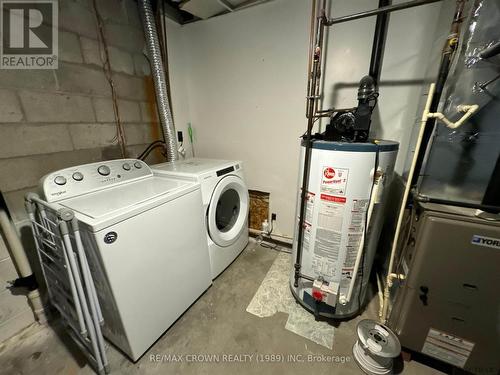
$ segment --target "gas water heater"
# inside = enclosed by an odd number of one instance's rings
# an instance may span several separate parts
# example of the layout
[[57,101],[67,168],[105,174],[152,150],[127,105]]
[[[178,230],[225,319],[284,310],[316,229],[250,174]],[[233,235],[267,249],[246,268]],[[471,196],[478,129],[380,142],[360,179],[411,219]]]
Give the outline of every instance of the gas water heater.
[[[337,319],[348,318],[358,313],[366,295],[370,273],[383,223],[384,203],[392,177],[399,144],[392,141],[341,142],[316,139],[312,141],[309,169],[308,187],[306,192],[305,211],[302,229],[301,277],[296,285],[293,272],[291,279],[291,287],[293,295],[304,307],[315,314]],[[299,186],[295,233],[293,247],[293,259],[297,255],[301,190]],[[304,168],[305,140],[301,148],[301,176]]]

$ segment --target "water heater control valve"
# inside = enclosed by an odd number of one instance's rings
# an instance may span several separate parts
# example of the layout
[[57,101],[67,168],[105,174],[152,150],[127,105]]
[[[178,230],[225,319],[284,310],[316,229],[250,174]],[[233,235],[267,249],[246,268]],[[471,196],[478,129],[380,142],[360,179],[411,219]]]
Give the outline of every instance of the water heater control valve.
[[316,279],[318,280],[314,280],[312,288],[312,295],[317,301],[326,303],[326,304],[334,307],[336,305],[338,289],[339,289],[339,283],[328,282],[321,279]]

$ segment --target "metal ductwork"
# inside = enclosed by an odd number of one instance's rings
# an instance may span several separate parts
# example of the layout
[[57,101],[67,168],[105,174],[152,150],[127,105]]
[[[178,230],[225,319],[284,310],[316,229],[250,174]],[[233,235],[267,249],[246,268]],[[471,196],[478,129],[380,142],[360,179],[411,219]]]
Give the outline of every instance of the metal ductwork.
[[146,41],[148,56],[151,67],[151,72],[154,82],[157,105],[160,121],[166,145],[166,153],[167,161],[174,161],[178,159],[177,145],[175,128],[168,93],[164,65],[163,65],[154,14],[149,0],[138,0],[139,11],[141,16]]

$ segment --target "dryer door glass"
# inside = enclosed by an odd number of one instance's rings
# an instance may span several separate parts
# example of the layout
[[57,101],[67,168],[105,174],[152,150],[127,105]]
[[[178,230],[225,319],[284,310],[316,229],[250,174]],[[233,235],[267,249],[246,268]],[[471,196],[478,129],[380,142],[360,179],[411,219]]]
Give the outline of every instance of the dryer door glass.
[[214,190],[210,203],[208,211],[208,231],[211,238],[216,244],[223,247],[229,246],[235,242],[246,228],[249,205],[248,191],[243,181],[238,176],[230,175],[220,180]]
[[222,232],[227,232],[233,227],[237,220],[239,214],[240,208],[240,198],[236,190],[231,188],[223,192],[220,197],[217,203],[216,212],[216,224],[217,228]]

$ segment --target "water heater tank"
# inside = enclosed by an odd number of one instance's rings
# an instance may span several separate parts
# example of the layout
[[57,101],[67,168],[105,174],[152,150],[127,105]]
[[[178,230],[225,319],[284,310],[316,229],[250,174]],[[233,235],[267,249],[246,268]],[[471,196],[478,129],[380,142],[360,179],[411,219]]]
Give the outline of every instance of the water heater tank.
[[[337,319],[345,319],[356,315],[362,306],[366,293],[370,274],[383,222],[384,203],[392,177],[399,144],[391,141],[378,141],[363,143],[350,143],[315,140],[312,145],[306,207],[303,228],[303,241],[300,273],[317,282],[299,278],[298,287],[294,287],[294,271],[291,275],[291,289],[296,299],[307,309],[319,315]],[[318,301],[313,292],[313,286],[318,289],[318,280],[328,286],[326,290],[333,293],[333,303],[330,295],[327,303]],[[293,261],[296,259],[301,186],[299,186],[296,216],[297,223],[293,243]],[[374,201],[369,227],[364,231],[370,200]],[[300,176],[302,176],[304,165],[305,142],[301,148],[301,165]],[[373,190],[376,171],[379,177],[377,187]],[[358,260],[358,273],[353,278],[357,258]],[[364,255],[358,258],[358,253]]]

